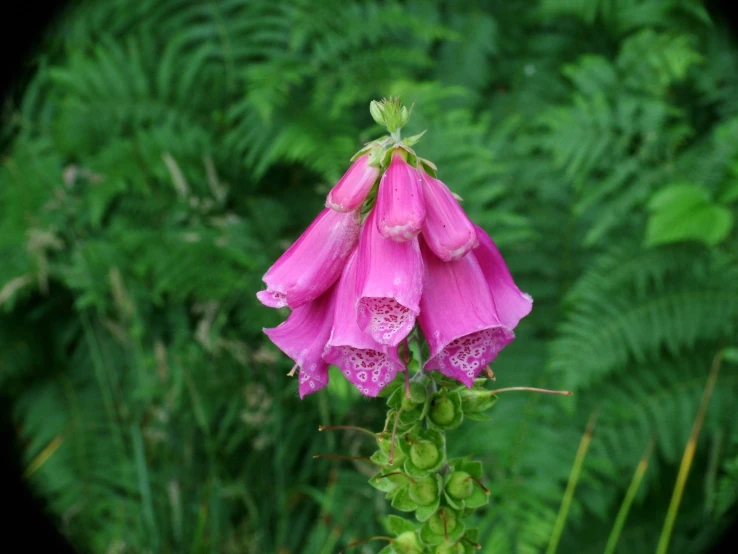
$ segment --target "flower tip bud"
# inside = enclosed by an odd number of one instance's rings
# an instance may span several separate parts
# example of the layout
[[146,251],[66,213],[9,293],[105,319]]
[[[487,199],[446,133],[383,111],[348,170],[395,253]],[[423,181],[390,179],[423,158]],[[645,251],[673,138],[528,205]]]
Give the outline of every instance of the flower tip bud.
[[381,103],[374,100],[370,102],[370,113],[375,122],[381,125],[386,125],[382,107]]

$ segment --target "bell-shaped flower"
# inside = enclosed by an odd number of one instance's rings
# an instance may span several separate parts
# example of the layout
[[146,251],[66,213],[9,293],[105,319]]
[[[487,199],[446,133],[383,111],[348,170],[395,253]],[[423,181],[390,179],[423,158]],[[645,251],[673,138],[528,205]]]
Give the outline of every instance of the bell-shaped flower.
[[358,212],[340,213],[330,209],[324,209],[301,236],[295,241],[264,275],[263,280],[267,286],[267,290],[257,293],[257,297],[265,306],[277,308],[287,306],[293,309],[319,297],[337,280],[341,273],[346,259],[353,249],[358,239],[360,227],[360,220]]
[[357,260],[358,326],[379,343],[395,347],[411,332],[420,309],[419,304],[422,290],[423,272],[423,264],[417,237],[407,242],[398,242],[385,238],[378,232],[376,224],[376,210],[372,210],[366,220],[360,235]]
[[355,161],[328,194],[326,203],[327,207],[339,212],[348,212],[357,210],[363,203],[377,178],[380,172],[379,168],[369,164],[369,154],[364,154],[355,160]]
[[459,259],[478,244],[474,226],[450,190],[445,184],[420,170],[421,179],[426,211],[426,216],[422,230],[422,234],[429,248],[443,261],[449,261]]
[[480,265],[490,289],[497,311],[498,318],[502,324],[511,329],[515,328],[521,319],[530,313],[532,309],[533,300],[531,296],[519,290],[515,284],[501,254],[493,241],[481,227],[475,225],[480,245],[474,250],[474,254]]
[[300,369],[299,376],[299,392],[301,398],[328,385],[328,364],[323,360],[322,356],[332,328],[335,299],[336,286],[333,286],[321,296],[294,309],[283,323],[276,327],[263,329],[265,333],[278,348],[293,360]]
[[473,252],[456,261],[442,262],[421,239],[421,250],[425,267],[424,291],[421,301],[421,312],[418,318],[421,329],[430,347],[430,358],[424,365],[425,370],[437,370],[471,388],[476,377],[514,337],[514,333],[499,321],[492,296],[480,266]]
[[377,212],[377,224],[380,234],[384,237],[401,242],[411,240],[420,233],[426,214],[419,174],[417,170],[407,163],[397,149],[392,155],[390,164],[380,181],[375,208]]
[[339,368],[349,381],[356,386],[361,393],[367,396],[374,397],[389,383],[394,379],[398,371],[404,370],[404,366],[399,358],[397,348],[380,344],[357,326],[357,308],[358,298],[356,290],[358,252],[356,250],[348,260],[337,286],[335,310],[332,332],[323,355],[323,359]]

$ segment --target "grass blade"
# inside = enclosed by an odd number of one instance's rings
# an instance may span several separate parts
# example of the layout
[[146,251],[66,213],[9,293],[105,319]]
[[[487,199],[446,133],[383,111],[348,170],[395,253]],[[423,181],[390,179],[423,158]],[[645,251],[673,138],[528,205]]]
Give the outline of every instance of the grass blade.
[[648,467],[653,450],[654,442],[652,438],[638,464],[632,480],[619,510],[612,530],[607,542],[604,554],[613,554],[633,501]]
[[666,554],[668,548],[674,525],[695,452],[697,443],[706,412],[712,396],[722,361],[722,350],[714,357],[712,365],[699,407],[680,465],[679,471],[672,496],[657,547],[656,554]]
[[561,505],[547,550],[545,554],[555,554],[562,534],[574,494],[581,472],[582,466],[591,442],[597,417],[595,411],[590,417],[586,428],[579,445]]

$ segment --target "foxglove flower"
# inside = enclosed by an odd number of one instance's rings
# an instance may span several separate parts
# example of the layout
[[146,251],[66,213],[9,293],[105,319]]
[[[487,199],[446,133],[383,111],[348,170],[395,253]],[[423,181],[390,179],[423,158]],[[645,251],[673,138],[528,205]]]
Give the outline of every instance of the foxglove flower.
[[325,292],[339,277],[346,259],[354,247],[358,239],[360,224],[358,212],[340,213],[330,209],[324,209],[307,229],[287,250],[264,275],[263,280],[267,286],[267,290],[257,293],[257,297],[265,306],[277,308],[288,306],[293,309],[315,299]]
[[339,212],[348,212],[357,210],[363,203],[377,178],[380,172],[379,168],[369,164],[369,153],[361,156],[355,161],[329,193],[325,206]]
[[381,237],[376,225],[376,210],[372,210],[362,229],[359,241],[357,266],[358,317],[357,322],[360,329],[370,334],[373,339],[382,344],[396,346],[411,332],[420,309],[419,304],[422,290],[423,266],[417,237],[404,243]]
[[473,252],[456,261],[444,262],[437,257],[421,239],[421,250],[425,267],[424,289],[420,307],[419,324],[430,347],[430,358],[423,367],[427,370],[437,370],[471,388],[476,377],[514,337],[512,331],[503,325],[498,318],[492,295],[481,268]]
[[351,383],[355,385],[362,394],[372,397],[376,396],[404,367],[398,356],[397,348],[380,344],[369,335],[361,330],[357,323],[357,309],[358,297],[356,292],[358,261],[358,251],[354,251],[347,262],[342,275],[337,285],[336,300],[332,332],[323,356],[324,360],[337,366]]
[[530,295],[521,292],[515,284],[502,256],[493,241],[482,228],[475,225],[476,230],[480,245],[473,252],[480,265],[494,300],[500,322],[510,329],[514,329],[522,318],[531,313],[533,300]]
[[278,348],[293,360],[300,369],[299,378],[299,392],[301,398],[328,385],[328,364],[321,358],[332,329],[336,287],[335,285],[315,300],[302,305],[294,309],[285,322],[274,328],[263,329],[264,332]]
[[426,211],[426,216],[422,229],[422,233],[427,245],[437,257],[444,261],[456,260],[460,258],[477,245],[477,236],[474,226],[452,193],[445,184],[420,170],[421,179]]
[[382,178],[378,189],[376,205],[378,230],[383,237],[401,242],[411,240],[420,233],[426,213],[419,173],[405,161],[399,151],[394,151],[390,164]]

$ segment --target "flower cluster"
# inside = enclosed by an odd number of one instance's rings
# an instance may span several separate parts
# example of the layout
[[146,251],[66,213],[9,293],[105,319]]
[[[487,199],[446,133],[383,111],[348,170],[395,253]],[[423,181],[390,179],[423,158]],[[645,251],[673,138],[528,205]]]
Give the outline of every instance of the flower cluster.
[[513,328],[532,308],[532,299],[517,288],[495,243],[481,228],[472,223],[449,188],[437,178],[435,165],[421,158],[410,148],[420,136],[400,140],[399,133],[410,113],[396,101],[372,102],[372,116],[392,133],[368,144],[357,153],[349,169],[328,194],[325,209],[265,274],[266,289],[256,295],[268,307],[289,307],[292,311],[284,324],[263,331],[298,367],[301,398],[328,385],[328,364],[333,364],[366,396],[375,396],[405,368],[398,352],[417,323],[429,346],[429,358],[422,367],[427,371],[437,370],[471,388],[476,377],[514,337]]

